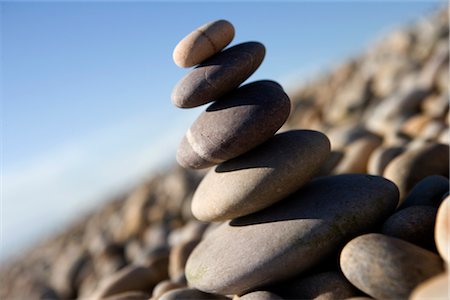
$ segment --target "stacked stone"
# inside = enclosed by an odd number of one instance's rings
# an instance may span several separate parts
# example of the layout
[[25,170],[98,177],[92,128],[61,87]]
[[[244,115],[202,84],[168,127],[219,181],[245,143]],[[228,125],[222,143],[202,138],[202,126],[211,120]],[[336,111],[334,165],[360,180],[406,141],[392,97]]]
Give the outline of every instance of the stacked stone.
[[[307,128],[325,132],[331,143],[331,155],[327,138],[317,131],[296,130],[275,134],[278,129],[270,120],[284,124],[280,112],[275,119],[267,111],[287,99],[279,85],[271,81],[256,82],[242,87],[235,80],[243,71],[220,71],[233,66],[231,60],[243,65],[253,55],[235,51],[226,59],[214,62],[214,58],[237,46],[215,53],[225,47],[220,41],[231,41],[234,31],[229,23],[212,29],[202,28],[184,45],[185,52],[204,57],[187,65],[200,64],[191,76],[175,89],[174,95],[194,95],[184,99],[202,99],[202,94],[215,101],[194,124],[181,144],[178,160],[188,168],[212,167],[200,183],[204,169],[194,171],[177,167],[153,178],[126,195],[106,204],[59,235],[38,245],[8,265],[2,263],[0,293],[1,299],[195,299],[406,299],[448,299],[449,222],[448,135],[448,13],[443,11],[393,34],[366,53],[325,76],[301,86],[301,93],[291,95],[294,109],[284,129]],[[224,95],[211,97],[221,83],[237,85]],[[192,41],[207,40],[210,47],[200,47]],[[220,222],[204,222],[193,219],[192,213],[201,220],[220,220]],[[253,68],[254,60],[246,65],[246,72]],[[261,47],[252,42],[251,52]],[[202,78],[216,85],[211,88]],[[343,173],[364,173],[378,176],[351,174]],[[400,191],[390,182],[379,176],[392,180]],[[218,41],[214,37],[228,35]]]
[[[394,183],[380,176],[350,174],[321,177],[311,181],[325,163],[330,151],[329,138],[316,130],[294,130],[273,135],[283,124],[289,113],[289,100],[278,84],[266,81],[253,83],[237,88],[261,63],[263,51],[251,50],[249,42],[222,51],[217,45],[227,45],[233,37],[233,27],[226,20],[207,24],[190,34],[176,46],[173,59],[179,66],[190,66],[201,63],[178,83],[172,95],[172,102],[179,107],[193,107],[215,100],[188,130],[177,152],[177,160],[183,167],[202,168],[217,165],[208,172],[195,191],[192,201],[192,213],[199,220],[212,222],[225,221],[195,246],[186,263],[185,274],[189,287],[211,294],[196,298],[207,299],[213,295],[234,295],[252,298],[252,293],[264,293],[268,299],[279,299],[279,295],[259,290],[306,273],[339,252],[344,244],[360,234],[374,231],[397,209],[400,193]],[[355,286],[370,295],[378,297],[407,297],[417,284],[443,271],[443,265],[438,255],[410,244],[378,234],[368,236],[362,235],[345,247],[342,253],[341,264],[345,277],[336,268],[322,275],[328,284],[333,277],[342,282],[339,297],[350,297],[358,294]],[[382,294],[376,294],[382,286],[373,290],[365,288],[369,279],[360,279],[367,271],[351,260],[364,251],[350,249],[359,239],[363,239],[362,247],[384,246],[397,249],[412,263],[416,258],[421,261],[399,287]],[[283,289],[278,294],[290,298],[304,298],[309,287],[303,279],[293,285],[303,288]],[[202,63],[204,53],[214,55]],[[250,61],[244,65],[240,52]],[[201,54],[201,59],[193,59],[197,53]],[[183,289],[176,291],[182,299]],[[373,144],[376,138],[370,137],[369,142]],[[237,79],[231,85],[229,78]],[[355,265],[359,268],[353,276]],[[249,72],[246,65],[253,65]],[[369,274],[373,268],[366,268]]]

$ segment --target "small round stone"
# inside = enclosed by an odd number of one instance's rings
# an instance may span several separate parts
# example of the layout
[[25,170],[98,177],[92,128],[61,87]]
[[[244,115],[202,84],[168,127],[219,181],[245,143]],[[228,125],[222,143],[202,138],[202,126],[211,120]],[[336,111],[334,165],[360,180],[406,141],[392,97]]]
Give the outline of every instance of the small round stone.
[[367,166],[367,170],[369,174],[382,176],[383,173],[386,167],[394,158],[398,156],[405,151],[405,147],[391,146],[383,146],[374,150],[370,156]]
[[253,74],[262,62],[265,55],[265,48],[260,42],[248,42],[233,46],[215,55],[201,64],[191,71],[180,80],[172,91],[172,103],[176,106],[182,108],[189,108],[199,106],[217,100],[226,94],[232,91]]
[[383,225],[382,232],[383,234],[401,239],[430,250],[435,250],[434,233],[435,221],[437,212],[437,208],[429,206],[413,206],[400,210],[387,219]]
[[233,26],[229,21],[223,20],[216,20],[203,25],[192,32],[182,39],[176,46],[173,52],[173,59],[176,65],[180,67],[191,67],[200,63],[219,52],[231,42],[235,34],[235,30]]
[[151,296],[147,293],[142,291],[129,291],[122,293],[113,295],[102,299],[103,300],[148,300],[150,297]]
[[241,87],[232,93],[209,106],[206,111],[202,113],[192,125],[181,142],[177,152],[177,160],[182,167],[196,169],[205,168],[220,163],[238,156],[259,145],[274,135],[277,130],[283,125],[289,115],[290,109],[290,100],[278,83],[271,81],[265,80],[251,83]]
[[278,134],[261,146],[234,159],[227,161],[208,172],[195,191],[192,201],[192,212],[195,217],[203,221],[221,221],[249,214],[262,209],[284,198],[298,189],[313,177],[328,156],[330,149],[329,141],[326,136],[317,131],[303,130],[295,130]]
[[436,221],[435,230],[435,240],[438,251],[442,258],[448,263],[450,263],[450,198],[448,195],[440,206],[438,210]]
[[449,173],[449,145],[432,143],[417,146],[404,152],[389,163],[384,172],[383,176],[388,179],[392,180],[398,187],[400,191],[400,200],[402,204],[405,197],[418,182],[424,178],[431,175],[440,175],[448,177]]
[[290,197],[264,210],[226,222],[208,234],[192,252],[187,262],[185,272],[189,285],[204,291],[230,295],[234,294],[241,295],[265,285],[281,281],[301,273],[317,264],[331,253],[339,249],[342,243],[367,230],[371,230],[382,222],[394,211],[398,201],[398,190],[393,183],[381,177],[359,174],[348,174],[318,178],[311,182]]
[[439,256],[434,253],[402,240],[380,234],[373,233],[360,236],[352,240],[343,248],[340,258],[340,264],[342,271],[349,281],[359,289],[376,299],[407,299],[414,288],[423,281],[444,271],[444,267],[442,261]]
[[154,287],[154,288],[152,292],[152,297],[156,299],[160,299],[158,298],[167,292],[176,289],[183,288],[186,286],[185,285],[178,283],[173,282],[169,280],[165,280],[160,282]]
[[448,300],[450,293],[450,279],[449,275],[447,271],[431,278],[422,283],[417,287],[414,290],[409,300]]
[[431,175],[426,177],[417,183],[406,197],[399,209],[402,209],[407,207],[419,205],[423,205],[432,206],[438,208],[443,199],[443,195],[449,191],[449,179],[443,176],[437,175]]

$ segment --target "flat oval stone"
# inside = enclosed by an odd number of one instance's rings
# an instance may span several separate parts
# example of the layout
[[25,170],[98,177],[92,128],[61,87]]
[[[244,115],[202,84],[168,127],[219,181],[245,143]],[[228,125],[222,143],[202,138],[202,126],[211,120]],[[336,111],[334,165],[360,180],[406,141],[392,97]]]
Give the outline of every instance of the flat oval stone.
[[449,145],[432,143],[422,145],[404,152],[389,163],[384,172],[383,176],[393,181],[398,187],[400,191],[400,201],[403,202],[404,198],[419,181],[428,176],[433,175],[440,175],[448,177],[449,173]]
[[442,258],[448,263],[450,262],[450,219],[450,198],[448,195],[440,206],[438,210],[436,221],[435,230],[435,240],[438,251]]
[[376,299],[407,299],[414,288],[423,281],[443,271],[444,267],[442,261],[438,255],[405,241],[380,234],[373,233],[360,236],[352,240],[343,248],[340,258],[340,263],[342,271],[349,281],[358,288]]
[[448,300],[450,292],[450,278],[448,272],[444,272],[429,279],[422,283],[417,287],[416,287],[411,295],[410,300]]
[[435,221],[437,212],[437,208],[429,206],[413,206],[400,210],[387,219],[383,225],[382,232],[383,234],[401,239],[430,250],[435,250],[434,233]]
[[172,93],[172,103],[176,106],[182,108],[189,108],[199,106],[217,100],[226,94],[232,91],[253,74],[262,62],[265,55],[265,48],[260,42],[248,42],[233,46],[215,55],[198,66],[182,78],[175,87]]
[[398,190],[393,183],[381,177],[359,174],[346,174],[319,178],[311,182],[290,197],[262,211],[226,222],[208,234],[192,252],[186,264],[186,275],[189,285],[204,291],[225,294],[236,294],[240,295],[271,283],[284,280],[294,275],[299,274],[319,263],[322,259],[338,249],[342,243],[359,233],[370,229],[382,222],[394,211],[398,201]]
[[319,132],[307,130],[296,130],[278,134],[261,146],[234,159],[226,162],[209,171],[197,188],[192,199],[192,212],[195,217],[204,221],[215,221],[231,219],[258,211],[286,197],[297,190],[314,176],[326,159],[330,150],[329,142],[326,136]]
[[226,97],[219,100],[208,107],[206,111],[202,113],[192,125],[181,142],[177,152],[177,160],[182,167],[196,169],[209,167],[241,155],[264,142],[274,135],[287,119],[290,111],[290,100],[278,83],[266,80],[251,83],[241,87]]
[[216,20],[203,25],[192,32],[182,39],[176,46],[173,52],[173,59],[176,65],[180,67],[191,67],[200,63],[217,53],[227,46],[232,40],[235,34],[235,30],[232,24],[225,20]]
[[160,282],[153,288],[152,295],[153,298],[157,299],[161,296],[167,292],[172,290],[186,287],[184,284],[176,283],[169,280],[165,280]]
[[437,175],[431,175],[426,177],[417,183],[406,197],[399,209],[401,209],[412,206],[421,205],[425,205],[432,206],[438,208],[443,199],[443,195],[449,191],[449,179],[443,176]]

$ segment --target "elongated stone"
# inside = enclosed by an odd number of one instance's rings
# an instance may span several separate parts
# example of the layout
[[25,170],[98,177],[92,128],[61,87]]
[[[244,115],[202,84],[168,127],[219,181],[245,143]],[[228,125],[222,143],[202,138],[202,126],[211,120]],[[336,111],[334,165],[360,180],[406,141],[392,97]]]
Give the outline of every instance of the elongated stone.
[[226,222],[206,236],[190,255],[186,267],[186,275],[189,285],[204,291],[225,294],[236,294],[240,295],[257,288],[301,273],[315,265],[325,257],[338,249],[341,244],[359,233],[370,229],[382,222],[394,211],[398,201],[398,190],[393,183],[381,177],[358,174],[348,174],[318,178],[305,186],[290,197],[262,211]]
[[278,83],[271,81],[265,80],[251,83],[241,87],[231,94],[209,106],[206,111],[202,113],[192,125],[179,145],[177,153],[177,160],[183,167],[196,169],[209,167],[238,156],[254,148],[273,136],[286,120],[290,111],[290,100]]
[[450,198],[448,195],[440,206],[438,210],[435,227],[435,240],[438,251],[442,258],[448,263],[450,263]]
[[196,29],[181,40],[174,49],[173,58],[175,64],[181,67],[191,67],[200,63],[223,49],[231,42],[234,37],[235,31],[233,25],[229,22],[225,20],[216,20],[203,25]]
[[431,277],[438,274],[444,270],[443,263],[439,256],[429,251],[402,240],[380,234],[373,233],[360,236],[354,239],[347,244],[341,252],[340,261],[341,268],[344,274],[351,283],[358,288],[376,299],[407,299],[412,291],[418,284]]
[[176,106],[182,108],[187,108],[199,106],[218,99],[236,88],[243,82],[253,74],[262,62],[265,55],[265,48],[260,42],[247,42],[229,48],[215,55],[198,66],[181,79],[175,87],[172,93],[172,103]]
[[214,221],[225,220],[245,215],[262,209],[284,198],[295,191],[310,180],[319,169],[329,154],[330,148],[328,139],[321,132],[306,130],[296,130],[278,134],[258,148],[232,160],[226,162],[209,171],[198,187],[193,197],[192,204],[192,212],[195,217],[204,221]]

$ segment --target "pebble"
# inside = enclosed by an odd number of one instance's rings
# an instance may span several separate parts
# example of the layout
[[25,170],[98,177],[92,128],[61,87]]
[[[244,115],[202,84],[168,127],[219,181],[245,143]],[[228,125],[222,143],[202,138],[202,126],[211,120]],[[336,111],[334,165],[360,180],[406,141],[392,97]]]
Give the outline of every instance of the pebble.
[[384,221],[394,210],[398,201],[398,190],[393,183],[381,177],[358,174],[348,174],[318,178],[311,182],[289,198],[271,207],[253,214],[226,222],[206,236],[193,251],[186,264],[186,275],[189,285],[204,291],[225,294],[243,294],[264,285],[285,279],[302,272],[315,265],[332,252],[337,250],[340,244],[358,233],[369,229]]
[[232,93],[210,105],[197,119],[192,125],[180,143],[177,153],[177,160],[182,167],[195,169],[206,168],[236,157],[256,147],[273,136],[286,120],[290,111],[290,102],[289,98],[278,83],[267,80],[250,83],[243,86]]
[[97,289],[93,294],[93,299],[101,299],[112,295],[135,290],[144,290],[142,291],[150,290],[160,281],[164,279],[159,276],[155,271],[147,267],[130,265],[109,276],[104,278]]
[[371,134],[364,137],[362,137],[354,141],[345,148],[343,157],[334,169],[333,172],[334,174],[355,173],[367,173],[368,163],[370,156],[375,149],[381,144],[382,140],[380,137]]
[[283,291],[279,294],[286,299],[317,299],[324,300],[343,299],[358,295],[359,291],[352,285],[348,281],[342,274],[335,271],[326,272],[315,274],[306,277],[302,277],[292,280],[290,280],[283,285]]
[[218,99],[236,88],[249,77],[253,74],[262,62],[265,55],[265,49],[264,45],[258,42],[248,42],[236,45],[225,50],[205,61],[182,78],[173,89],[171,98],[174,105],[181,108],[189,108],[199,106]]
[[404,198],[419,181],[430,175],[442,175],[448,177],[449,167],[449,145],[432,143],[418,146],[417,148],[410,149],[398,156],[388,164],[383,174],[384,177],[394,182],[400,190],[400,200],[402,204]]
[[155,299],[160,299],[158,298],[167,292],[175,289],[184,288],[185,286],[184,284],[176,283],[169,280],[166,280],[159,282],[154,288],[152,292],[152,297]]
[[426,177],[420,181],[414,186],[406,197],[399,209],[417,205],[423,205],[432,206],[438,208],[443,199],[443,195],[449,191],[449,179],[443,176],[437,175],[431,175]]
[[240,296],[235,295],[233,298],[233,300],[282,300],[284,299],[273,293],[266,291],[257,291],[253,292]]
[[208,172],[195,191],[192,202],[192,213],[198,219],[204,221],[217,221],[230,219],[258,211],[284,198],[295,191],[310,180],[314,176],[329,154],[330,148],[328,139],[320,132],[308,130],[294,130],[275,135],[274,137],[259,147],[236,158],[225,162]]
[[431,278],[422,283],[417,287],[414,290],[409,300],[448,300],[450,291],[450,278],[448,272],[442,273]]
[[448,263],[450,263],[450,198],[448,195],[440,206],[438,210],[436,221],[435,230],[435,240],[438,251],[442,258]]
[[188,300],[190,299],[195,300],[229,300],[229,298],[221,295],[208,293],[192,288],[179,288],[181,289],[177,289],[171,290],[162,295],[159,299],[160,300],[175,300],[179,299]]
[[376,299],[407,299],[411,292],[418,284],[431,277],[443,271],[443,263],[439,256],[429,251],[405,241],[395,238],[375,233],[362,235],[350,241],[343,249],[340,258],[340,264],[342,271],[349,281],[359,289]]
[[413,206],[400,210],[387,219],[383,225],[382,232],[383,234],[401,239],[430,250],[435,250],[436,248],[434,240],[434,231],[437,208],[429,206]]
[[181,283],[185,283],[185,278],[184,271],[186,262],[190,254],[199,242],[199,240],[193,240],[185,242],[173,246],[170,252],[169,265],[169,275],[170,279],[174,282]]
[[229,44],[233,39],[235,34],[235,30],[233,26],[229,21],[223,20],[216,20],[203,25],[192,32],[182,39],[176,46],[173,52],[173,59],[176,65],[180,67],[191,67],[200,63],[219,52]]
[[369,174],[382,176],[385,169],[388,164],[395,158],[405,151],[405,147],[391,146],[381,146],[374,150],[371,155],[367,163],[367,171]]

